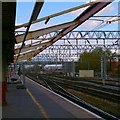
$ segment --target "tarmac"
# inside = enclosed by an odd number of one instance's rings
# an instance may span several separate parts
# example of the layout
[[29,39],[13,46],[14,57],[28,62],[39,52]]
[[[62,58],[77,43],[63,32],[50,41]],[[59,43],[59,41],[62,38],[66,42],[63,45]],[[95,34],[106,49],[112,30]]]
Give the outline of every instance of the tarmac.
[[[42,118],[43,116],[39,110],[38,108],[30,97],[28,93],[27,93],[25,89],[16,89],[16,86],[18,85],[14,84],[8,84],[8,89],[7,96],[6,100],[7,98],[7,105],[3,106],[2,111],[2,118]],[[33,113],[34,111],[34,115]]]
[[61,120],[74,118],[75,120],[78,118],[95,118],[95,119],[99,118],[98,116],[81,107],[80,107],[68,100],[60,96],[44,87],[38,84],[27,78],[26,79],[25,83],[26,85],[26,89],[16,89],[17,84],[8,84],[7,101],[7,105],[2,107],[2,118],[42,118],[46,119],[61,118]]

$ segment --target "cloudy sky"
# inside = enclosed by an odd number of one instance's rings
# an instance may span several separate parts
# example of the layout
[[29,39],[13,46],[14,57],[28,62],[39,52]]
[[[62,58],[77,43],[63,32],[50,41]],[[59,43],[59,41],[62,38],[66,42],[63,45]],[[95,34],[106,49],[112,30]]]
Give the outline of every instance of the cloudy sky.
[[[44,0],[45,2],[39,15],[38,18],[41,18],[55,13],[60,12],[64,10],[72,8],[86,3],[89,1],[87,0],[81,0],[85,2],[78,2],[78,0],[67,0],[69,1],[61,0]],[[91,17],[91,20],[88,20],[74,30],[85,31],[100,30],[105,31],[109,31],[107,30],[114,31],[118,31],[119,22],[117,21],[110,24],[106,24],[108,20],[109,21],[110,21],[118,19],[118,17],[115,18],[111,17]],[[44,28],[51,26],[52,26],[63,23],[69,22],[73,20],[85,10],[87,8],[83,8],[76,11],[65,14],[51,19],[49,21],[46,25],[45,22],[45,21],[40,22],[32,25],[30,29],[32,31],[39,29]],[[16,21],[16,25],[19,25],[28,22],[30,18],[35,4],[34,0],[32,0],[28,2],[24,0],[24,2],[21,2],[23,0],[18,0],[19,2],[17,2],[17,6]],[[115,16],[119,14],[120,14],[120,10],[117,8],[120,8],[120,1],[118,4],[118,0],[115,0],[114,2],[110,4],[94,16]],[[25,30],[25,28],[20,28],[22,29],[18,29],[18,31]],[[53,2],[56,1],[58,2]],[[96,19],[98,20],[95,20]]]
[[[41,18],[58,12],[74,7],[84,4],[89,1],[81,2],[79,2],[76,0],[78,2],[72,2],[74,0],[66,0],[66,2],[58,2],[53,2],[54,1],[56,0],[51,0],[52,2],[46,2],[46,1],[50,1],[50,0],[46,0],[44,4],[40,13],[38,17],[39,18]],[[106,22],[113,19],[114,18],[109,17],[105,18],[105,17],[93,17],[90,19],[100,19],[98,20],[88,20],[76,29],[77,30],[111,30],[118,30],[118,22],[114,22],[111,24],[106,24]],[[51,19],[50,20],[46,26],[44,23],[45,21],[40,22],[32,25],[30,30],[33,30],[42,28],[55,25],[55,24],[59,24],[72,21],[73,20],[85,10],[87,8],[83,8],[76,11],[65,14]],[[25,2],[18,2],[17,5],[16,21],[16,25],[22,24],[28,22],[31,16],[33,8],[35,3],[33,2],[27,2],[23,1]],[[114,0],[116,1],[112,3],[95,15],[102,16],[114,16],[119,14],[120,12],[120,10],[117,9],[119,8],[118,5],[119,5],[117,1],[118,0]],[[18,29],[21,30],[25,30],[23,27],[22,29]],[[104,22],[102,21],[100,20],[104,20]],[[71,1],[69,2],[67,1]]]

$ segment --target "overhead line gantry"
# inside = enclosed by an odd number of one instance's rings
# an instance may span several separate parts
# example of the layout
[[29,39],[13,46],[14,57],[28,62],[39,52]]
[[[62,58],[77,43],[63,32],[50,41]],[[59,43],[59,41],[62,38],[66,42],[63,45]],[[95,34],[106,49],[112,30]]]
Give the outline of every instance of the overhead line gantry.
[[[58,26],[61,31],[57,31],[59,32],[52,38],[45,43],[42,44],[42,48],[41,46],[39,49],[23,54],[22,54],[18,57],[23,56],[25,56],[21,58],[26,59],[28,59],[35,56],[51,45],[60,39],[68,33],[83,23],[87,20],[92,16],[101,10],[113,1],[114,0],[110,0],[105,2],[104,1],[96,2],[90,6],[81,14],[74,20],[71,22],[64,24],[58,25],[54,27],[53,28],[51,27],[44,29],[35,31],[28,33],[27,39],[32,39],[37,37],[41,35],[48,34],[46,33],[53,32],[55,30],[59,30],[57,28]],[[21,40],[17,38],[22,37],[21,38],[25,35],[18,35],[17,37],[16,35],[16,39],[19,43],[20,41]],[[29,37],[32,36],[34,37]],[[45,33],[42,33],[43,32]],[[16,60],[16,57],[15,58]],[[54,28],[54,30],[53,29]]]

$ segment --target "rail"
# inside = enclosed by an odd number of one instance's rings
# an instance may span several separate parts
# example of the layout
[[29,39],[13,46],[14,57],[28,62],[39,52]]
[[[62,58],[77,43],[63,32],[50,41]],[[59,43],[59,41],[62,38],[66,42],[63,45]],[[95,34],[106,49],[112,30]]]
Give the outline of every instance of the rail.
[[[64,89],[56,83],[55,83],[50,79],[45,76],[41,76],[43,77],[40,76],[40,79],[42,79],[45,83],[47,87],[48,88],[53,91],[64,97],[77,104],[78,105],[79,105],[88,110],[96,114],[102,118],[105,119],[114,120],[118,120],[120,119],[108,113],[101,110],[102,109],[97,108],[94,106],[86,102],[70,93]],[[39,83],[40,82],[36,81],[37,82]]]

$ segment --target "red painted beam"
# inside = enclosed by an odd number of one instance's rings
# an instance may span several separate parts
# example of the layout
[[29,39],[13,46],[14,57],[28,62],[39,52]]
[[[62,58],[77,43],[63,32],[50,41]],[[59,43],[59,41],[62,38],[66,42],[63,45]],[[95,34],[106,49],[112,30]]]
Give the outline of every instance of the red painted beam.
[[[71,26],[67,28],[66,28],[59,33],[57,34],[59,35],[55,35],[57,36],[50,40],[54,42],[55,42],[62,37],[77,27],[83,23],[88,19],[98,12],[112,2],[99,2],[95,4],[90,7],[84,11],[81,15],[77,17],[74,21],[77,21],[78,23],[78,24]],[[110,0],[112,1],[114,0]]]
[[91,17],[101,10],[113,1],[115,0],[106,0],[106,2],[100,2],[96,3],[88,8],[74,20],[75,22],[76,20],[77,24],[71,26],[64,29],[60,32],[53,38],[50,40],[50,44],[46,45],[42,48],[40,49],[40,53],[41,52],[48,47],[54,43],[68,33],[83,23]]

